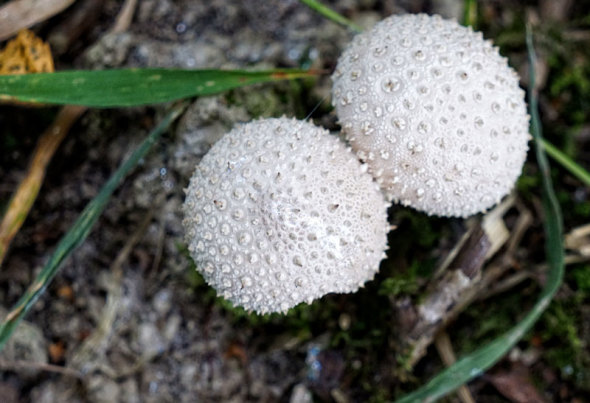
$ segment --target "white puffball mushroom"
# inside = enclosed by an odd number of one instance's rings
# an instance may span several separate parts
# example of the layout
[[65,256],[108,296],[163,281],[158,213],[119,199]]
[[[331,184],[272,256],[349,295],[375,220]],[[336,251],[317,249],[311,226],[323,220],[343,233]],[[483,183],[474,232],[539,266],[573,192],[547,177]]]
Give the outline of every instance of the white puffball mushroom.
[[511,191],[522,169],[528,148],[528,118],[523,90],[518,87],[518,76],[490,41],[484,40],[481,33],[440,17],[421,14],[392,16],[378,23],[369,31],[359,34],[339,58],[333,78],[332,101],[346,137],[359,158],[369,164],[369,169],[389,199],[430,214],[465,217],[488,209]]
[[221,295],[234,304],[259,313],[284,312],[302,302],[309,302],[331,292],[353,292],[375,276],[387,246],[387,203],[367,169],[339,139],[311,123],[284,118],[254,121],[234,128],[214,145],[197,166],[186,192],[183,223],[189,250],[205,280]]

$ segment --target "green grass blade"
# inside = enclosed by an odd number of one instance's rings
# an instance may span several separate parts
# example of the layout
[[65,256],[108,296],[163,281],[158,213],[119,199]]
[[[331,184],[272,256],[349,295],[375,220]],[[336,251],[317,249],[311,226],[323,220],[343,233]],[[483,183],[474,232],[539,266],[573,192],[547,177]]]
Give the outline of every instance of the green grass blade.
[[397,402],[431,402],[446,395],[471,379],[481,374],[506,354],[525,334],[533,325],[550,303],[561,284],[564,271],[564,252],[562,242],[562,220],[560,207],[555,196],[550,176],[548,161],[543,149],[541,127],[538,112],[537,94],[535,92],[535,76],[534,67],[535,55],[532,43],[532,35],[529,28],[527,34],[527,46],[529,54],[530,77],[529,92],[529,104],[531,116],[531,129],[535,142],[535,151],[542,176],[543,190],[543,204],[545,216],[544,226],[546,238],[546,256],[550,269],[546,284],[539,299],[531,311],[513,328],[495,340],[458,361],[453,365],[440,373],[424,386],[412,393],[403,397]]
[[113,192],[129,171],[135,167],[141,158],[143,158],[158,139],[187,106],[183,104],[172,109],[156,128],[152,130],[148,136],[135,150],[131,155],[115,172],[109,179],[95,198],[85,208],[68,232],[63,236],[56,249],[35,280],[9,313],[0,325],[0,350],[1,350],[20,321],[26,314],[41,295],[60,268],[62,264],[71,254],[86,238],[108,202]]
[[300,2],[306,5],[310,8],[326,18],[334,22],[344,26],[358,33],[362,31],[362,28],[348,19],[327,7],[315,0],[300,0]]
[[49,104],[63,104],[82,105],[92,107],[124,107],[167,102],[194,96],[215,94],[234,88],[251,84],[306,77],[318,74],[317,72],[295,69],[280,69],[261,71],[231,70],[201,70],[155,69],[128,69],[85,71],[63,71],[63,72],[0,76],[0,101],[16,101]]
[[590,187],[590,173],[564,153],[546,140],[541,138],[542,147],[543,146],[547,154],[551,157],[562,166],[586,185]]
[[464,0],[464,8],[463,21],[463,25],[470,26],[474,29],[478,28],[477,27],[477,0]]

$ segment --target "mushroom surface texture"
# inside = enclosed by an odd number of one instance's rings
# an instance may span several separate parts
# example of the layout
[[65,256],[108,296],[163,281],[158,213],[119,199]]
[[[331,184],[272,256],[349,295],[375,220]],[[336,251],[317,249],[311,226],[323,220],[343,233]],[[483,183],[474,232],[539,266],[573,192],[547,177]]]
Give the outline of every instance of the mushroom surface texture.
[[518,87],[518,76],[490,41],[484,40],[481,33],[440,17],[419,14],[388,17],[369,31],[357,35],[339,59],[333,77],[332,100],[345,136],[360,159],[369,165],[369,169],[389,199],[429,214],[465,217],[488,209],[510,192],[522,169],[528,148],[529,122],[523,90]]
[[331,292],[353,292],[375,276],[387,247],[387,208],[389,204],[367,170],[339,138],[307,122],[284,118],[253,121],[235,128],[218,141],[202,159],[191,178],[184,205],[185,238],[198,269],[208,283],[221,295],[234,304],[259,313],[283,312],[302,302],[309,302]]

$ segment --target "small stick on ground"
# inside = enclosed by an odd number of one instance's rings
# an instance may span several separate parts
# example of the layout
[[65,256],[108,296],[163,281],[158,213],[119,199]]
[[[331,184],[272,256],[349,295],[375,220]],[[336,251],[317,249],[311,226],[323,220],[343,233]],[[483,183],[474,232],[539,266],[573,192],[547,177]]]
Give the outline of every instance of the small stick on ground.
[[[456,359],[448,333],[444,330],[440,331],[434,340],[435,346],[444,364],[448,367],[455,363]],[[466,385],[462,385],[457,391],[457,395],[462,403],[476,403],[470,391]]]
[[[514,261],[512,257],[525,231],[530,225],[530,214],[511,196],[486,215],[481,222],[476,221],[452,250],[436,271],[436,275],[419,304],[415,304],[407,298],[395,302],[394,308],[398,318],[400,347],[405,367],[412,368],[418,360],[424,356],[428,347],[447,324],[454,320],[470,303],[479,297],[513,266]],[[504,216],[513,206],[522,212],[511,233],[505,226]],[[504,246],[507,252],[496,258],[482,271],[483,264]]]
[[131,23],[137,4],[137,0],[126,0],[121,9],[117,17],[113,26],[109,31],[111,33],[120,33],[126,31]]
[[17,371],[22,370],[36,370],[40,371],[56,373],[67,376],[73,377],[81,380],[83,376],[80,372],[73,369],[51,364],[32,362],[19,360],[15,361],[8,361],[0,359],[0,369],[5,370]]
[[105,5],[103,0],[83,0],[77,2],[69,16],[61,23],[52,30],[47,40],[51,45],[54,56],[63,54],[67,52],[71,52],[74,44],[77,41],[86,33],[92,29],[101,16],[102,10]]
[[416,305],[404,300],[397,302],[395,309],[399,318],[407,317],[412,318],[404,324],[400,324],[399,334],[401,342],[400,351],[406,356],[405,363],[409,368],[413,367],[418,360],[424,356],[428,347],[442,328],[457,316],[464,306],[473,299],[476,286],[481,280],[481,268],[491,244],[486,234],[478,223],[476,227],[469,231],[469,236],[461,241],[458,250],[454,253],[455,257],[444,272],[431,286],[422,302]]
[[38,194],[44,179],[47,166],[56,150],[72,126],[86,108],[78,106],[65,106],[59,112],[55,120],[42,135],[37,144],[25,178],[19,185],[11,200],[0,225],[0,265],[1,265],[10,244],[26,218]]
[[19,30],[30,27],[37,23],[45,20],[57,14],[72,4],[76,0],[14,0],[5,4],[0,7],[0,41],[7,39],[16,34]]
[[145,234],[148,226],[152,220],[155,209],[151,209],[146,215],[139,227],[128,240],[113,262],[110,269],[112,275],[112,279],[109,283],[105,306],[102,311],[97,327],[90,337],[88,337],[73,355],[69,365],[85,374],[89,372],[91,367],[102,361],[100,358],[105,354],[105,351],[108,346],[108,340],[113,331],[113,327],[120,305],[120,301],[122,294],[123,265],[128,258],[132,250]]

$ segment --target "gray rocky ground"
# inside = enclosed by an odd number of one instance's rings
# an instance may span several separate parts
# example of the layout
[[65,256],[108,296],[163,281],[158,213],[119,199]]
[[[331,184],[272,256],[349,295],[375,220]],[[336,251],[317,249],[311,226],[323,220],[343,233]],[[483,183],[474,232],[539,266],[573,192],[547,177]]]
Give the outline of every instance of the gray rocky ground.
[[[243,68],[311,67],[327,73],[310,82],[264,84],[194,100],[186,113],[117,191],[89,237],[66,263],[43,297],[39,300],[0,357],[0,401],[7,402],[309,402],[313,400],[347,402],[391,397],[398,390],[397,359],[392,353],[393,341],[383,330],[394,324],[364,316],[380,309],[374,304],[386,304],[382,314],[390,321],[391,309],[387,297],[376,298],[364,291],[355,296],[330,296],[285,317],[253,318],[215,298],[214,292],[196,274],[184,247],[181,219],[182,192],[196,164],[213,143],[234,125],[261,116],[307,116],[331,130],[337,130],[336,119],[329,104],[329,73],[352,34],[293,0],[210,0],[141,0],[130,28],[121,34],[105,34],[123,1],[107,0],[101,6],[100,17],[81,42],[76,42],[76,54],[65,52],[57,67],[93,69],[124,67]],[[74,128],[56,154],[36,204],[15,241],[0,273],[0,304],[5,310],[15,303],[42,266],[60,238],[116,168],[164,115],[167,105],[141,108],[89,110]],[[460,19],[462,11],[455,1],[348,1],[325,2],[366,28],[389,13],[428,11]],[[20,148],[0,160],[0,196],[5,199],[21,178],[41,124],[24,134]],[[59,23],[50,21],[40,28],[48,37]],[[11,110],[23,121],[35,111]],[[431,362],[422,362],[417,371],[433,372]],[[68,368],[66,374],[44,364]],[[36,365],[24,367],[13,364],[25,361]]]

